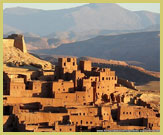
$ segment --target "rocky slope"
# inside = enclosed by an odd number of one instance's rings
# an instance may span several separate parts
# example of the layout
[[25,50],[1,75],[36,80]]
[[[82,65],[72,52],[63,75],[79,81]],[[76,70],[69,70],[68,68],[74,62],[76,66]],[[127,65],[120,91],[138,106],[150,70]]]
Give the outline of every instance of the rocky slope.
[[9,66],[14,66],[18,67],[22,66],[20,67],[27,66],[32,66],[37,68],[46,69],[51,69],[52,66],[50,62],[45,61],[35,57],[35,56],[32,55],[28,53],[24,53],[20,50],[18,48],[12,47],[5,47],[4,45],[3,50],[3,64],[5,64]]

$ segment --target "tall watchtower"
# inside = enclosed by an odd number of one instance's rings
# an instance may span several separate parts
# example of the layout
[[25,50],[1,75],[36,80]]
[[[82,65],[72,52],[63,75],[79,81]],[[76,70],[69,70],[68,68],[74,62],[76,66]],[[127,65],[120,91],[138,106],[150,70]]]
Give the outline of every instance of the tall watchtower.
[[92,70],[92,66],[91,61],[85,60],[81,60],[79,64],[80,69],[82,72],[85,71],[91,71]]
[[58,60],[58,64],[59,68],[65,69],[63,70],[66,72],[71,73],[75,70],[77,70],[77,62],[76,58],[59,58]]
[[68,80],[66,81],[72,80],[74,70],[75,71],[77,71],[78,65],[77,67],[77,62],[76,58],[58,58],[58,66],[56,68],[56,78],[61,79]]
[[24,40],[24,36],[20,34],[14,34],[10,35],[6,38],[9,39],[14,39],[14,45],[13,46],[21,50],[22,52],[27,53],[26,45]]

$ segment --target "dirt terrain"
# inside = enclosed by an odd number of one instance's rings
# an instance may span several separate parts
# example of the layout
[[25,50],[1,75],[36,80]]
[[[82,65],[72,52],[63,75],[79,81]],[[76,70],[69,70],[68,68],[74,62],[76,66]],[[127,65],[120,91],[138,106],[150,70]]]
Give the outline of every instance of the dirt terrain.
[[17,66],[15,67],[24,66],[31,66],[39,68],[48,69],[52,68],[51,67],[51,63],[37,58],[32,55],[28,53],[24,53],[20,50],[18,48],[12,47],[5,47],[4,45],[3,50],[3,63],[9,66]]

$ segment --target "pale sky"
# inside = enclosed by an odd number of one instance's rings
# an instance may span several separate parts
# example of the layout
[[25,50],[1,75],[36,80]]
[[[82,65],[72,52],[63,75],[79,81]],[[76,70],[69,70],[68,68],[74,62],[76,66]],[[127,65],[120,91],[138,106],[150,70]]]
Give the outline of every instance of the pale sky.
[[[69,8],[80,6],[85,4],[89,4],[87,3],[4,3],[3,5],[3,9],[7,8],[16,7],[22,7],[31,8],[47,10],[53,10]],[[160,3],[116,3],[120,5],[120,6],[133,11],[146,10],[148,11],[160,13]]]

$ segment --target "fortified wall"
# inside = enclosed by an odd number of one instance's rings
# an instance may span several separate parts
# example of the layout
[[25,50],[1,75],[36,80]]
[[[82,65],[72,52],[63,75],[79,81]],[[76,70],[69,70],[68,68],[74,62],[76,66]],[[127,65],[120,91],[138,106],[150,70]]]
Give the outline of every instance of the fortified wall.
[[22,52],[27,53],[26,45],[24,40],[24,36],[20,34],[14,34],[10,35],[6,38],[3,39],[3,46],[6,47],[15,47],[21,50]]

